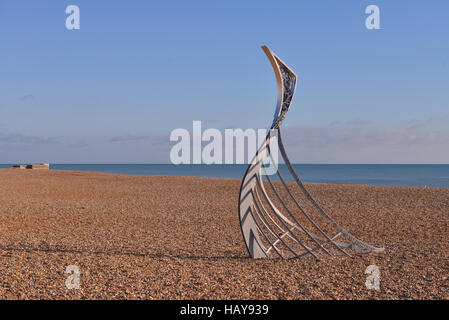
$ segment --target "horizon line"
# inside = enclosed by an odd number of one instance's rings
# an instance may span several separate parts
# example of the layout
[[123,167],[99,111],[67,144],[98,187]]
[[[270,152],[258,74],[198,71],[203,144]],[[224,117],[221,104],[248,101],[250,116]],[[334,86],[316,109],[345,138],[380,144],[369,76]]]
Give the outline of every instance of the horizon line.
[[[180,164],[178,165],[170,163],[129,163],[125,162],[121,163],[105,163],[101,162],[87,163],[76,163],[62,162],[54,163],[44,162],[52,165],[162,165],[185,166],[193,165],[196,166],[217,166],[222,165],[231,166],[236,165],[241,166],[245,165],[246,167],[250,163],[236,164],[224,164],[226,163],[218,164]],[[449,165],[449,163],[322,163],[318,162],[314,163],[309,162],[305,163],[291,163],[294,165]],[[38,162],[33,162],[27,163],[23,162],[18,162],[14,163],[0,163],[0,165],[8,165],[27,164],[38,163]],[[282,165],[285,163],[278,163]]]

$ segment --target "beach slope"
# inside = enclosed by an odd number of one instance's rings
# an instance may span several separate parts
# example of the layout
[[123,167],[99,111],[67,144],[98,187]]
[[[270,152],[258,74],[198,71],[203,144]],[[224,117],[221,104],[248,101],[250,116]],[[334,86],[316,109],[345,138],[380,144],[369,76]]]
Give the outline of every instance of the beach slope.
[[[241,234],[237,212],[240,180],[184,177],[133,176],[72,171],[31,171],[0,169],[0,298],[57,299],[117,299],[422,299],[449,299],[449,189],[406,187],[381,187],[354,185],[308,184],[310,191],[339,224],[361,240],[386,249],[386,254],[351,258],[326,258],[319,261],[312,258],[285,261],[249,259]],[[367,277],[365,270],[370,265],[378,266],[380,273],[380,291],[368,290],[365,284]],[[81,274],[80,288],[69,290],[66,286],[66,268],[70,265],[78,266]]]

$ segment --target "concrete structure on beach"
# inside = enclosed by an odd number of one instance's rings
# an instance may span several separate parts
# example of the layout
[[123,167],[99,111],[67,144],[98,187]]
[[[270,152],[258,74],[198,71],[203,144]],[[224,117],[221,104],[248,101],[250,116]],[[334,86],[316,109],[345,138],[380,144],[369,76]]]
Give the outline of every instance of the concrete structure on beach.
[[49,170],[50,168],[50,164],[48,163],[41,163],[39,164],[31,164],[19,165],[15,165],[11,168],[24,169],[40,169]]

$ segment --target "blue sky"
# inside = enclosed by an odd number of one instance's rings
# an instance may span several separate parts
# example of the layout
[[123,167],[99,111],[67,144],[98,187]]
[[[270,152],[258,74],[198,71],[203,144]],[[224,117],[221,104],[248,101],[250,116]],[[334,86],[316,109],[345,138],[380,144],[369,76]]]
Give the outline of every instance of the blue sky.
[[[277,94],[273,71],[260,46],[266,44],[284,60],[300,77],[297,93],[284,125],[284,138],[293,161],[300,163],[449,163],[449,2],[444,0],[420,1],[165,1],[52,1],[0,0],[0,163],[45,161],[56,163],[169,163],[170,133],[175,128],[191,129],[193,120],[203,120],[203,128],[265,128],[270,125]],[[80,7],[81,29],[69,31],[65,27],[65,7],[72,4]],[[365,29],[365,9],[370,3],[380,7],[380,30]]]

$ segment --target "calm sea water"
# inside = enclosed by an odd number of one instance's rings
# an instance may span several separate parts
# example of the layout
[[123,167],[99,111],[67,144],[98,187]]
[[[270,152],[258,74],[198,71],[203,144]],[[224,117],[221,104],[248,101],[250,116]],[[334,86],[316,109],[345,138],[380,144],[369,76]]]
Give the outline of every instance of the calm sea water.
[[[449,187],[449,165],[382,165],[354,164],[298,164],[293,166],[299,176],[307,182],[357,184],[376,185],[405,186]],[[169,164],[52,164],[51,169],[85,171],[139,175],[197,176],[202,177],[230,178],[241,179],[248,165],[183,165],[177,166]],[[291,178],[285,165],[280,165],[280,171],[285,179]],[[11,166],[0,164],[0,168],[7,168]]]

